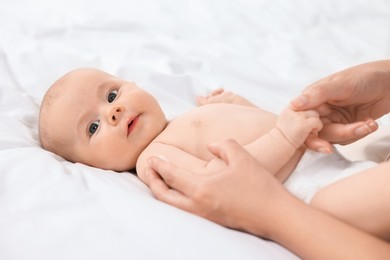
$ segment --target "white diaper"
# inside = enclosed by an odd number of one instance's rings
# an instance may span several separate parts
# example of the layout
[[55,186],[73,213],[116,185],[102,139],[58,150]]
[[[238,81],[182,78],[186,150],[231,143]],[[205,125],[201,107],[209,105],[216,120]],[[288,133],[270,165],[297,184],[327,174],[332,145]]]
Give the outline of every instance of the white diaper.
[[290,192],[307,203],[309,203],[313,196],[317,192],[322,188],[336,181],[359,172],[368,168],[374,167],[377,163],[370,161],[355,161],[353,162],[349,161],[336,151],[336,152],[330,155],[319,153],[309,150],[307,150],[301,159],[296,168],[285,182],[284,185]]

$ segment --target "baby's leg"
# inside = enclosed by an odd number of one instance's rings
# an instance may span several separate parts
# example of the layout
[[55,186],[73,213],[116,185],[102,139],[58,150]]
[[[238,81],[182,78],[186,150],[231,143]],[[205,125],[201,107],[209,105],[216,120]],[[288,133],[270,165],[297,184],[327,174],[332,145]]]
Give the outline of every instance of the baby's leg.
[[390,164],[387,163],[346,178],[332,184],[322,189],[315,195],[310,203],[314,207],[320,209],[359,228],[389,241],[390,241],[390,170],[389,172]]
[[256,105],[255,105],[243,97],[234,93],[229,91],[225,91],[222,87],[213,91],[207,95],[205,96],[198,96],[196,100],[198,106],[201,106],[209,104],[218,103],[225,103],[242,105],[247,106],[252,106],[256,107]]

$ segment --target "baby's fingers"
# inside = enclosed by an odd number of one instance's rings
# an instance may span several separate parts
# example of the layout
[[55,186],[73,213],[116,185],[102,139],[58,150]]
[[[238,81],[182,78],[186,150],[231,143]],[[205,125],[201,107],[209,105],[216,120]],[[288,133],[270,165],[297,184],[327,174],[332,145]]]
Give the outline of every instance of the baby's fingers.
[[224,92],[224,89],[223,88],[219,88],[214,90],[207,96],[211,96],[218,95]]
[[221,97],[222,94],[223,96],[224,90],[223,88],[218,88],[209,93],[208,95],[204,96],[197,96],[196,99],[196,104],[199,106],[205,105],[213,103],[221,103],[224,101]]

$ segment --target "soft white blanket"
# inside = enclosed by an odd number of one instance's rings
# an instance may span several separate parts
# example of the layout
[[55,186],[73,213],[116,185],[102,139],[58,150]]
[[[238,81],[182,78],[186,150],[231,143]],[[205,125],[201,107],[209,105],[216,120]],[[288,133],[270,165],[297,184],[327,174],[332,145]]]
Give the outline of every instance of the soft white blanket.
[[37,121],[40,101],[45,91],[56,78],[73,68],[89,66],[96,67],[137,83],[156,95],[170,119],[193,107],[195,97],[219,86],[239,93],[265,108],[278,113],[306,85],[328,74],[358,63],[379,59],[389,58],[390,34],[390,2],[386,0],[297,0],[293,1],[275,0],[83,0],[1,0],[0,5],[0,259],[275,259],[295,259],[295,255],[275,243],[244,233],[228,229],[155,200],[146,186],[130,173],[115,173],[68,162],[40,148],[37,131]]

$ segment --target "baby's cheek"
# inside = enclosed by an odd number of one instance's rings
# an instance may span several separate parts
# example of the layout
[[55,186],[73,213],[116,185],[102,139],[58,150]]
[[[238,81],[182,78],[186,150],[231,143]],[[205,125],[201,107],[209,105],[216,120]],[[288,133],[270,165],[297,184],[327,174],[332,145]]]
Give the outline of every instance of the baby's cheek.
[[108,170],[120,171],[119,172],[128,170],[132,167],[134,168],[135,164],[135,160],[128,154],[128,149],[124,149],[120,146],[115,147],[111,145],[106,145],[106,146],[95,149],[90,153],[94,154],[89,158],[92,162],[91,165],[100,168]]

